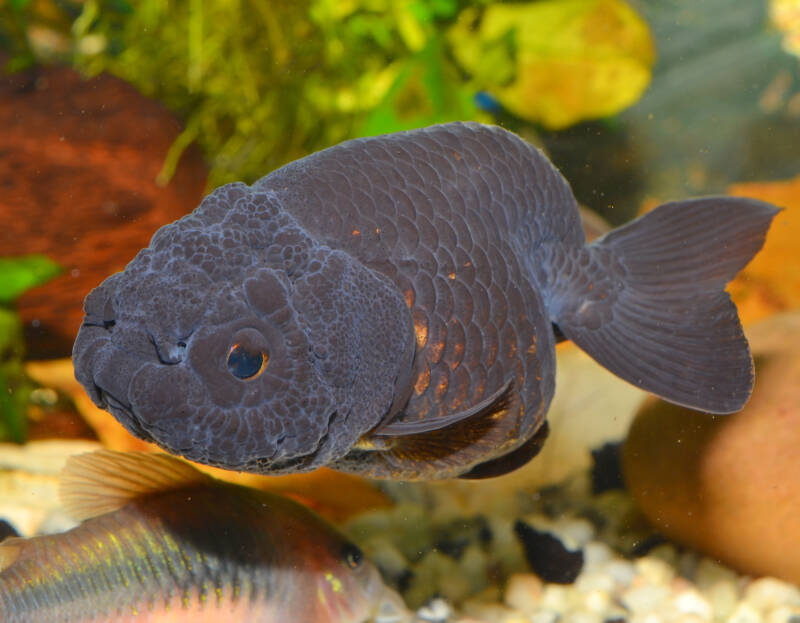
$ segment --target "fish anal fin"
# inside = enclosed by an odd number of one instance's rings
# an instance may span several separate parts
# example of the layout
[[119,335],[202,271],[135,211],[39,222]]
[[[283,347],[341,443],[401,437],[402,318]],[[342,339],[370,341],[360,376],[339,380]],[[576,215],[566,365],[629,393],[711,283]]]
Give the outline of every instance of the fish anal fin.
[[23,539],[16,537],[12,537],[0,543],[0,572],[2,572],[12,565],[17,559],[21,550]]
[[210,482],[212,478],[181,459],[163,454],[139,452],[122,452],[107,450],[99,450],[94,452],[74,456],[69,459],[61,474],[59,494],[63,505],[68,514],[77,520],[83,520],[117,510],[133,500],[144,496]]
[[472,419],[480,419],[504,409],[507,405],[509,390],[511,386],[511,380],[507,380],[501,388],[469,408],[445,416],[414,421],[391,422],[387,424],[381,425],[371,431],[370,436],[389,437],[402,437],[414,435],[420,435],[449,428]]
[[507,453],[495,458],[476,465],[458,477],[464,479],[483,479],[497,477],[511,472],[525,465],[539,453],[549,433],[549,425],[545,420],[533,436],[520,446]]

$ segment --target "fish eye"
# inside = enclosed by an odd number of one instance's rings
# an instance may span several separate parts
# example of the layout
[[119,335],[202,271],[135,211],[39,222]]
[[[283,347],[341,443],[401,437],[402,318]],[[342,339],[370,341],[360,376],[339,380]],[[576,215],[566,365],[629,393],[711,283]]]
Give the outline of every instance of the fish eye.
[[343,546],[342,553],[342,558],[346,564],[351,569],[356,569],[360,566],[364,559],[363,551],[355,545],[351,543],[347,543]]
[[250,380],[260,375],[266,367],[269,359],[268,354],[265,350],[249,348],[240,342],[236,342],[230,347],[227,357],[227,366],[231,373],[236,377],[243,380]]

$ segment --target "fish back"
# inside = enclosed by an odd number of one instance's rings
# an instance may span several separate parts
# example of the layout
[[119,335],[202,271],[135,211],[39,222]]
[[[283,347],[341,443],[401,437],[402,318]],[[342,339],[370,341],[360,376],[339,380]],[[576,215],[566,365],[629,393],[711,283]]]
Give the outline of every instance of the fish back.
[[[390,462],[371,474],[407,478],[453,475],[480,457],[505,452],[539,427],[552,395],[554,383],[553,335],[529,259],[537,245],[545,241],[580,247],[584,239],[574,197],[564,179],[536,148],[501,128],[469,123],[455,123],[385,136],[352,140],[285,166],[257,182],[254,189],[270,189],[303,228],[322,243],[345,251],[396,284],[404,295],[412,313],[417,349],[407,389],[408,402],[395,421],[410,422],[446,417],[482,402],[510,382],[513,386],[509,407],[490,432],[472,427],[426,437],[424,454],[415,465],[406,455],[393,461],[391,452],[363,454]],[[358,451],[337,466],[365,471]]]

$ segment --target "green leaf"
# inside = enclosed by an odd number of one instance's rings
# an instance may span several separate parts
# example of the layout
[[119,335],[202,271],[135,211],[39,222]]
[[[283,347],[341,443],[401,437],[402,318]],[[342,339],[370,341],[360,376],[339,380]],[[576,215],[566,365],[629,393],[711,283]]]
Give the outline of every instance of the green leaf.
[[441,37],[435,36],[418,54],[399,62],[399,68],[394,82],[383,100],[367,117],[359,132],[362,137],[411,129],[448,121],[478,119],[479,113],[474,102],[473,91],[460,82],[452,65],[447,62]]
[[9,303],[17,298],[28,289],[43,284],[61,272],[61,267],[44,255],[36,254],[10,258],[0,258],[0,303]]
[[8,375],[2,366],[0,368],[0,438],[17,443],[24,443],[27,433],[27,424],[26,409],[32,386],[22,375]]

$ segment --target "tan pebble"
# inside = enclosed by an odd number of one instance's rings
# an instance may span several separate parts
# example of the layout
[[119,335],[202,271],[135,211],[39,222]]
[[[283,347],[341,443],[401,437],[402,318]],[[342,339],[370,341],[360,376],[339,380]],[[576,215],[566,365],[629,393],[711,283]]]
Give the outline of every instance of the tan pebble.
[[479,600],[469,599],[461,604],[461,610],[464,616],[488,623],[512,623],[510,622],[528,623],[529,619],[524,616],[524,614],[497,603],[487,603]]
[[540,607],[545,610],[554,611],[562,614],[568,610],[570,602],[571,590],[564,585],[554,584],[546,584],[543,592]]
[[734,583],[738,580],[739,576],[736,572],[714,560],[704,557],[699,560],[692,579],[700,590],[704,591],[713,586],[719,583]]
[[726,619],[726,623],[762,623],[763,619],[759,611],[750,604],[741,601],[733,610],[729,617]]
[[769,612],[765,618],[765,623],[795,623],[800,620],[800,607],[781,606]]
[[573,612],[566,615],[563,619],[564,623],[603,623],[603,618],[601,614],[581,611]]
[[766,577],[753,580],[744,590],[743,600],[750,604],[763,613],[781,606],[800,607],[800,588],[775,578]]
[[561,620],[561,616],[557,613],[552,611],[541,611],[533,614],[529,617],[530,623],[555,623]]
[[642,614],[635,614],[627,618],[628,623],[664,623],[665,618],[653,612]]
[[594,528],[590,521],[580,518],[561,518],[554,520],[542,514],[531,514],[524,517],[523,521],[538,531],[546,531],[556,536],[567,549],[574,550],[579,549],[593,538],[594,534]]
[[664,562],[672,568],[678,567],[679,555],[677,550],[673,544],[662,544],[648,552],[647,557],[652,559],[656,559]]
[[646,584],[641,586],[628,589],[621,595],[620,600],[623,605],[634,614],[645,614],[659,612],[666,608],[672,595],[670,589],[662,585]]
[[529,613],[535,611],[541,603],[543,591],[543,583],[538,577],[532,574],[513,574],[509,580],[506,588],[504,601],[509,606],[525,613]]
[[703,593],[709,601],[717,619],[723,620],[727,617],[731,615],[738,601],[738,590],[735,582],[725,580],[721,580],[704,589]]
[[652,584],[667,584],[675,577],[675,569],[667,563],[660,559],[647,556],[635,561],[634,566],[639,574],[648,582]]
[[590,613],[595,614],[603,614],[607,612],[612,602],[609,592],[601,590],[591,590],[583,596],[583,602],[582,606]]
[[488,556],[487,564],[499,568],[502,572],[507,574],[529,569],[523,548],[513,529],[514,522],[507,518],[491,516],[488,521],[492,537],[492,544]]
[[[800,311],[769,319],[748,331],[755,360],[755,388],[749,401],[740,413],[714,417],[656,400],[646,402],[632,424],[623,452],[623,466],[628,487],[645,514],[666,535],[720,560],[741,571],[756,576],[775,576],[800,584],[800,514],[796,510],[800,495],[800,396],[800,322],[786,323],[786,318],[800,318]],[[770,343],[757,337],[771,331],[781,338]]]
[[487,575],[487,555],[482,546],[476,543],[472,543],[465,548],[458,562],[462,575],[469,584],[471,595],[483,590],[489,582]]
[[616,586],[615,579],[608,574],[598,571],[584,571],[579,575],[574,584],[576,590],[582,593],[599,592],[609,593],[613,592]]

